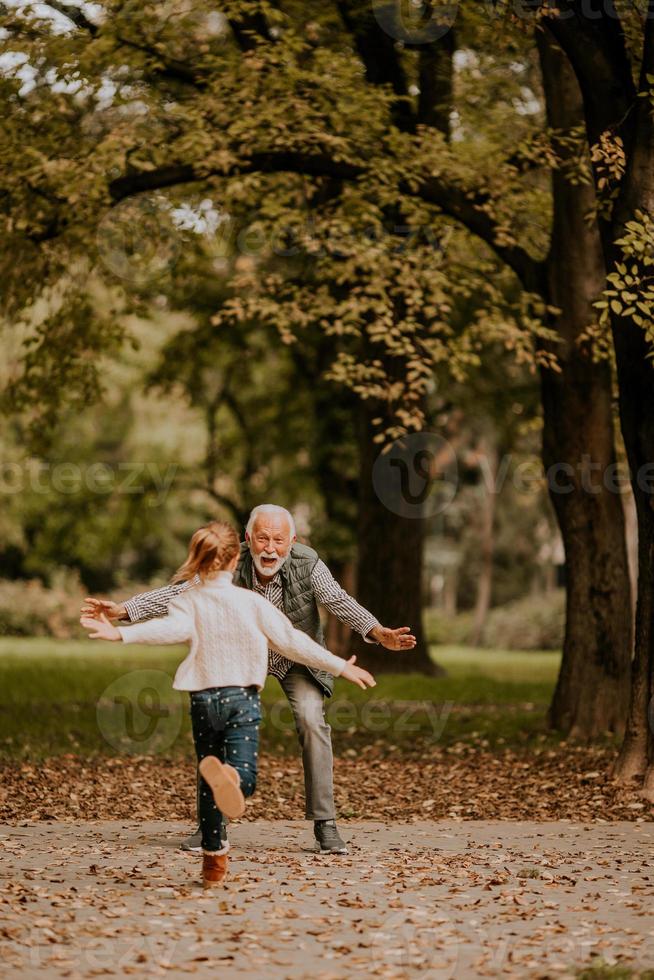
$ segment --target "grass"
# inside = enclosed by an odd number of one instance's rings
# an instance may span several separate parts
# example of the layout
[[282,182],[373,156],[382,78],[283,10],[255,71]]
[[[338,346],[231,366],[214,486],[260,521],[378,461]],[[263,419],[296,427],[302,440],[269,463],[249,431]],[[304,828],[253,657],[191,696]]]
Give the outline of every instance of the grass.
[[654,970],[648,969],[644,971],[638,971],[629,965],[615,964],[608,964],[601,958],[589,965],[579,969],[576,973],[576,980],[654,980]]
[[[117,647],[90,641],[59,641],[47,638],[1,638],[0,643],[0,757],[36,758],[63,752],[88,753],[126,751],[191,751],[186,695],[172,691],[172,678],[184,651],[179,647]],[[484,744],[524,744],[525,739],[545,738],[544,716],[558,672],[559,655],[551,652],[525,653],[444,646],[435,649],[435,659],[447,670],[447,677],[431,678],[420,675],[379,674],[375,690],[366,692],[339,680],[328,709],[337,751],[354,743],[376,741],[410,745],[418,739],[449,744],[462,739]],[[264,709],[263,742],[270,749],[297,751],[290,711],[277,682],[269,678],[262,696]]]

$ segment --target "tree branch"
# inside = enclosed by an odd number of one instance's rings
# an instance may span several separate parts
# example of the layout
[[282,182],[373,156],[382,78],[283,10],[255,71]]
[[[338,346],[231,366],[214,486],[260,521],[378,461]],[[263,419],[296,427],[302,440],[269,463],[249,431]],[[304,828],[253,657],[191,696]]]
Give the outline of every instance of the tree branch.
[[[654,209],[654,118],[650,99],[639,99],[630,120],[629,133],[631,143],[628,147],[626,171],[622,183],[621,191],[614,212],[614,226],[621,229],[626,221],[638,210],[652,213]],[[648,80],[654,73],[654,0],[648,0],[649,15],[646,20],[639,83],[639,90],[646,91],[651,87]]]
[[182,164],[129,174],[111,181],[109,191],[114,203],[136,194],[189,183],[195,183],[213,176],[227,177],[257,172],[266,173],[291,172],[319,177],[330,177],[347,180],[354,180],[366,173],[366,167],[335,160],[324,154],[309,154],[291,151],[268,152],[254,153],[248,158],[236,161],[229,167],[206,169],[189,164]]
[[163,67],[154,69],[153,75],[190,85],[199,91],[203,91],[208,87],[206,82],[200,78],[198,74],[192,67],[185,63],[177,60],[168,60],[162,53],[151,47],[120,35],[116,35],[116,40],[120,46],[131,48],[156,59],[162,63]]
[[353,40],[364,67],[367,81],[374,85],[390,85],[398,98],[394,106],[393,115],[395,124],[404,131],[415,131],[415,115],[411,104],[407,80],[394,39],[383,30],[367,5],[362,11],[362,5],[354,0],[337,0],[337,6],[343,23]]
[[456,46],[454,33],[452,29],[437,41],[422,47],[418,56],[418,78],[419,90],[417,120],[420,124],[438,129],[448,139],[450,135],[450,113],[453,103],[453,58]]
[[[174,59],[167,59],[164,53],[151,46],[117,34],[116,39],[119,45],[133,49],[150,56],[161,62],[163,66],[155,71],[157,76],[192,85],[199,90],[205,90],[207,85],[187,63]],[[75,6],[62,3],[57,0],[47,0],[47,5],[65,16],[79,29],[88,32],[94,39],[99,33],[101,28],[88,19],[82,10]]]
[[214,501],[222,506],[231,513],[232,516],[240,526],[243,522],[243,516],[241,511],[237,504],[228,497],[216,490],[211,486],[205,486],[204,488]]
[[[114,202],[139,193],[206,180],[210,176],[226,177],[256,172],[269,173],[290,172],[312,176],[324,176],[347,180],[355,180],[367,174],[367,169],[360,165],[334,160],[323,154],[308,154],[290,151],[254,153],[247,159],[242,158],[229,167],[207,171],[190,165],[180,165],[127,175],[111,182],[108,189]],[[446,214],[462,224],[488,244],[502,260],[508,264],[520,279],[525,288],[543,294],[544,266],[518,245],[504,245],[497,241],[497,225],[484,209],[492,200],[490,195],[478,191],[472,192],[432,177],[420,183],[417,188],[404,181],[399,184],[399,192],[437,206]]]
[[489,246],[503,262],[511,268],[520,280],[525,289],[545,296],[546,289],[545,276],[545,264],[534,258],[520,246],[513,244],[503,244],[498,239],[497,225],[486,209],[492,198],[486,193],[479,191],[468,191],[456,185],[446,183],[433,177],[421,182],[416,189],[405,182],[401,182],[399,188],[402,193],[420,198],[426,202],[436,205],[441,211],[460,223]]
[[589,141],[592,145],[607,128],[620,129],[637,96],[622,26],[617,16],[609,16],[604,10],[599,17],[592,12],[586,14],[586,4],[581,0],[559,0],[556,13],[550,13],[541,21],[565,52],[576,74],[584,101]]
[[65,4],[56,0],[46,0],[47,6],[56,11],[64,16],[79,29],[88,33],[93,37],[97,36],[100,28],[90,20],[87,17],[82,10],[74,5]]
[[262,40],[270,43],[271,39],[265,17],[261,12],[237,19],[229,17],[228,22],[237,45],[243,53],[254,50]]

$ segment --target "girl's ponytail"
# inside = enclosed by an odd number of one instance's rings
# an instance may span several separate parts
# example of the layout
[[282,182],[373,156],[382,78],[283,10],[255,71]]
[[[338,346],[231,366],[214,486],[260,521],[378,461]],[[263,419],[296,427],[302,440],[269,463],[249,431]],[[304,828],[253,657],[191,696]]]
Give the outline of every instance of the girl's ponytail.
[[187,557],[170,581],[174,584],[192,580],[197,574],[203,582],[210,574],[225,568],[239,552],[240,545],[238,533],[234,527],[227,522],[213,521],[197,530],[192,536]]

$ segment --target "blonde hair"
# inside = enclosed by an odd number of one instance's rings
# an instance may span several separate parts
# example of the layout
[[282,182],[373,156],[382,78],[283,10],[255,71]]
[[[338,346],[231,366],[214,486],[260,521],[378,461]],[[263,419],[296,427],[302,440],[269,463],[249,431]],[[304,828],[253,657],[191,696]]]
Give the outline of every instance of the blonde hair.
[[239,552],[240,546],[239,535],[235,528],[227,522],[213,521],[195,531],[190,542],[187,558],[170,581],[174,584],[192,580],[197,574],[203,582],[212,573],[224,569]]

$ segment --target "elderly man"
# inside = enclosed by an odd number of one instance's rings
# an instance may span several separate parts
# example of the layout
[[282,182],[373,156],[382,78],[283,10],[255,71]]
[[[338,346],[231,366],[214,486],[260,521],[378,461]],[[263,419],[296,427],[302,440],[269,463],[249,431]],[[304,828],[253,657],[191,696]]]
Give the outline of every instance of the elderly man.
[[[234,578],[235,584],[257,591],[286,613],[293,625],[325,645],[318,606],[323,605],[339,619],[362,635],[367,642],[378,643],[391,650],[412,650],[416,642],[408,627],[393,629],[384,627],[340,586],[314,550],[297,542],[293,517],[285,508],[266,503],[253,509],[247,524],[246,538]],[[333,785],[333,758],[330,727],[325,718],[324,700],[332,694],[334,680],[331,675],[288,661],[275,651],[269,650],[269,673],[278,678],[292,709],[302,752],[305,784],[306,818],[314,821],[314,832],[320,851],[328,853],[348,853],[336,826]],[[135,596],[121,605],[89,598],[83,612],[136,622],[165,614],[172,598],[193,584],[189,582],[162,588]],[[182,845],[186,850],[199,848],[199,831]]]

